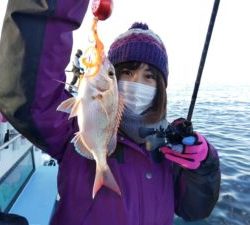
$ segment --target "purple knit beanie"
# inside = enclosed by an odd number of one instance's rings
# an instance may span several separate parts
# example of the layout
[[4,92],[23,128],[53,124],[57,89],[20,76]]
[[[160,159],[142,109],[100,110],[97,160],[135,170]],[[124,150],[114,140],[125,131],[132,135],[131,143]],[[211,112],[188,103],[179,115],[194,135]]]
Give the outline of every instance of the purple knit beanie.
[[162,41],[159,36],[149,29],[147,24],[139,23],[135,22],[128,31],[118,36],[116,40],[112,44],[109,50],[108,55],[109,60],[111,61],[113,65],[124,62],[135,61],[143,62],[151,65],[158,69],[163,75],[165,82],[167,82],[168,74],[168,59],[166,50],[164,45]]

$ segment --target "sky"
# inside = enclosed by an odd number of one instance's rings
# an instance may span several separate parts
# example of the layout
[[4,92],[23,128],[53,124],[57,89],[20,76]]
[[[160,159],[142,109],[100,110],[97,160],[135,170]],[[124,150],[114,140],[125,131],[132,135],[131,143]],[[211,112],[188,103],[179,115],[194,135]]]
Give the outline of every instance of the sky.
[[[152,1],[146,0],[113,0],[114,7],[111,15],[107,20],[98,22],[98,31],[100,38],[104,44],[106,53],[113,40],[121,33],[125,32],[131,25],[135,21],[147,23],[150,28],[161,37],[166,47],[168,53],[170,74],[169,75],[169,86],[184,85],[194,84],[197,74],[201,55],[212,10],[214,0],[156,0]],[[217,84],[224,85],[228,84],[233,85],[250,85],[250,21],[250,0],[221,0],[207,56],[205,65],[202,76],[201,85],[210,85]],[[74,43],[72,53],[72,57],[78,48],[85,50],[89,46],[88,39],[90,32],[91,23],[93,16],[90,4],[81,27],[74,32]],[[7,1],[7,0],[0,0],[0,27],[1,29]]]

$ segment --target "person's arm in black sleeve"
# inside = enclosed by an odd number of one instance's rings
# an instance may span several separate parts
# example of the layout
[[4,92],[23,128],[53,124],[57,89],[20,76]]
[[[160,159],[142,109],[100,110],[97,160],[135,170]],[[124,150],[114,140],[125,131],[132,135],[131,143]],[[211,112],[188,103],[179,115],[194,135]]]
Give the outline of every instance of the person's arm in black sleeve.
[[160,148],[161,152],[164,153],[165,158],[173,163],[175,203],[175,211],[177,215],[188,221],[203,219],[209,216],[218,199],[220,186],[220,178],[219,159],[216,151],[200,133],[193,131],[192,122],[182,118],[180,118],[175,120],[169,125],[170,135],[168,135],[168,143]]
[[216,151],[213,146],[208,143],[208,154],[205,160],[201,164],[199,168],[194,170],[185,169],[180,166],[176,164],[174,165],[175,181],[175,213],[182,218],[187,221],[192,221],[202,219],[208,217],[213,209],[217,201],[219,196],[220,182],[221,178],[219,166],[219,159]]

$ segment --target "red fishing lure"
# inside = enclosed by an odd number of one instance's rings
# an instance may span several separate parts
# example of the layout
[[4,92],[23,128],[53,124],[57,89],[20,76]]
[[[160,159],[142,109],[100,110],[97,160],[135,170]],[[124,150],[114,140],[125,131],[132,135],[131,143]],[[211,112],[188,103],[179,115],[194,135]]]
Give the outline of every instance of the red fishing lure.
[[96,17],[100,20],[105,20],[110,17],[110,16],[112,12],[113,5],[113,1],[111,0],[93,0],[92,7],[92,11],[95,17]]

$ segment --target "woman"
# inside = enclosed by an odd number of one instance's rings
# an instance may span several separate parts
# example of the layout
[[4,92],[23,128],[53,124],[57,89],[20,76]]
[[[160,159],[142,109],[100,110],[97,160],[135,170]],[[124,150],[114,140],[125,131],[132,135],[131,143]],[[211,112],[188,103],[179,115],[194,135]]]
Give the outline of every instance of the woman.
[[[93,200],[92,191],[95,174],[95,162],[83,157],[76,152],[71,141],[78,128],[76,119],[68,120],[68,115],[56,111],[57,106],[64,100],[71,96],[65,89],[53,79],[65,80],[64,69],[69,61],[72,43],[72,30],[80,26],[83,17],[87,9],[88,1],[81,0],[77,1],[66,0],[50,1],[48,5],[41,5],[37,1],[27,0],[17,5],[15,1],[10,1],[2,34],[0,64],[5,66],[1,67],[0,80],[0,109],[15,128],[35,144],[56,159],[59,165],[58,182],[58,190],[60,199],[50,225],[81,225],[85,224],[106,225],[114,224],[125,225],[169,225],[173,223],[174,212],[186,220],[195,220],[207,217],[217,201],[220,181],[220,176],[218,158],[215,150],[199,133],[195,135],[200,142],[195,143],[194,155],[202,156],[189,161],[181,157],[191,150],[186,145],[183,154],[178,154],[173,149],[180,143],[175,143],[170,147],[162,146],[163,139],[154,135],[145,136],[140,133],[141,128],[167,128],[168,124],[165,119],[167,76],[168,78],[168,64],[166,50],[159,37],[142,24],[135,24],[130,30],[119,36],[111,46],[108,56],[116,68],[119,90],[124,97],[125,109],[120,126],[116,151],[108,159],[108,163],[121,191],[121,196],[105,187],[101,188]],[[172,127],[185,126],[185,121],[172,123]],[[3,56],[8,55],[8,60]],[[159,147],[163,153],[158,151]]]

